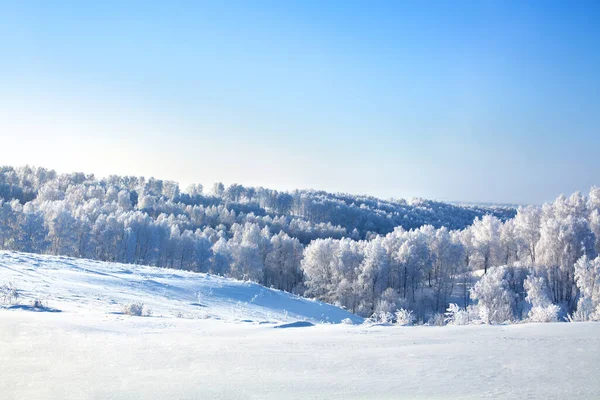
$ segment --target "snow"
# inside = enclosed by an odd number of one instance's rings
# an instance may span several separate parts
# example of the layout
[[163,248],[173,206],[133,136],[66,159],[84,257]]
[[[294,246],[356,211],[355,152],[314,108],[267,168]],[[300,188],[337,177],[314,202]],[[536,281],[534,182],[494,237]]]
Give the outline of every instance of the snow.
[[13,283],[28,302],[37,297],[52,308],[73,313],[120,313],[125,305],[139,301],[156,316],[166,317],[207,318],[244,322],[290,322],[301,320],[314,323],[325,322],[338,323],[349,317],[354,323],[362,323],[362,318],[332,305],[310,300],[281,291],[267,288],[260,285],[207,274],[201,274],[184,271],[144,266],[102,262],[89,260],[24,253],[0,251],[0,284]]
[[288,323],[275,326],[273,327],[276,328],[289,328],[308,327],[313,326],[315,325],[307,321],[295,321],[297,322]]
[[[11,281],[23,292],[22,305],[36,296],[58,312],[44,312],[30,308],[0,309],[0,399],[152,398],[157,399],[304,399],[308,398],[327,399],[421,399],[450,398],[593,399],[600,393],[600,323],[564,323],[481,326],[414,327],[325,324],[320,320],[338,321],[350,315],[341,309],[250,284],[216,277],[145,267],[6,252],[0,254],[0,284]],[[152,317],[134,317],[118,313],[127,301],[142,301],[154,310]],[[286,324],[294,329],[272,329]],[[198,289],[205,293],[197,299]]]

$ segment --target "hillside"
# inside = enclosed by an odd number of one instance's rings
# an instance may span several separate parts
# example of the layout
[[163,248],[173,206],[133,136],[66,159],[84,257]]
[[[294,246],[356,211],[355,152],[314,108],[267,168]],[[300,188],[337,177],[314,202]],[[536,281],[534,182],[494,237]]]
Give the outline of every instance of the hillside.
[[[0,285],[11,283],[18,289],[21,303],[26,306],[38,298],[50,309],[70,314],[87,315],[118,315],[127,304],[140,303],[156,317],[195,319],[212,319],[232,322],[263,323],[273,324],[298,321],[339,323],[343,318],[349,318],[356,323],[363,322],[361,318],[331,305],[302,298],[289,293],[264,287],[254,283],[238,281],[207,274],[144,266],[101,262],[88,260],[13,252],[0,252]],[[15,306],[11,311],[19,310],[23,306]]]

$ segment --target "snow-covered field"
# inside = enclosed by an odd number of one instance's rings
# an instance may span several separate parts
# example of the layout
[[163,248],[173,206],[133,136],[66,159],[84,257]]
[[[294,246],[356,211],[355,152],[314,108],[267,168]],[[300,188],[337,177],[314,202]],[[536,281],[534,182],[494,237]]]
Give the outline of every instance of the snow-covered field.
[[[11,282],[22,291],[21,303],[26,305],[36,296],[57,312],[38,311],[24,307],[0,309],[0,399],[105,399],[320,398],[390,398],[413,398],[600,399],[600,323],[523,324],[506,326],[422,327],[366,326],[343,310],[251,284],[211,276],[154,268],[4,252],[0,253],[0,284]],[[139,300],[154,311],[151,317],[136,317],[119,314],[124,304]],[[317,323],[321,321],[338,322],[350,316],[357,325]],[[308,321],[316,326],[294,327],[293,321]],[[288,329],[273,329],[291,324]]]

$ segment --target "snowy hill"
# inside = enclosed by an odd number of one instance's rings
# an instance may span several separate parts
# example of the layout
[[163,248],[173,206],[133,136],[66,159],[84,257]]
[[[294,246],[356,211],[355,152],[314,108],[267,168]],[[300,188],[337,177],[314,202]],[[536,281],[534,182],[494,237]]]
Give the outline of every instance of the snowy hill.
[[122,312],[123,307],[132,303],[141,303],[157,317],[174,317],[194,319],[211,319],[260,323],[271,323],[300,321],[338,323],[348,317],[355,323],[361,323],[362,319],[340,308],[327,304],[302,298],[289,293],[264,287],[254,283],[238,281],[213,275],[161,268],[14,252],[0,251],[0,285],[11,283],[20,291],[21,303],[26,304],[37,298],[53,309],[71,313],[94,313],[105,314]]

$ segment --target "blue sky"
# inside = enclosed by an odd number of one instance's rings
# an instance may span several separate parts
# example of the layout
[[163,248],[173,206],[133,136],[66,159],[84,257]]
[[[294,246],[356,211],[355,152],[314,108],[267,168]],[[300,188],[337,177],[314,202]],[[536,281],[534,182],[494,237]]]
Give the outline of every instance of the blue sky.
[[47,166],[63,172],[78,171],[153,176],[188,183],[235,182],[281,189],[312,188],[389,197],[422,197],[447,200],[537,203],[600,183],[600,2],[517,2],[485,1],[418,1],[184,2],[120,1],[86,2],[9,1],[0,3],[0,134],[3,138],[1,164]]

